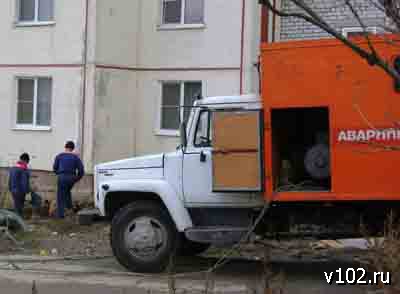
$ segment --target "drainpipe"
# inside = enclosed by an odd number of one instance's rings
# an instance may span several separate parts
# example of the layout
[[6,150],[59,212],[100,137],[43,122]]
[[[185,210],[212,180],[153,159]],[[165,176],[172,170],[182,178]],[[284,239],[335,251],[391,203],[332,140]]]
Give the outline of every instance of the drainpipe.
[[[276,15],[277,14],[273,13],[272,22],[272,42],[275,42],[276,24]],[[273,7],[276,8],[276,0],[273,0]]]
[[86,103],[87,71],[87,66],[88,44],[88,30],[89,8],[89,1],[91,0],[86,0],[85,3],[85,18],[84,39],[83,62],[83,79],[82,83],[83,83],[82,97],[81,112],[81,135],[80,142],[81,140],[80,148],[81,152],[80,153],[82,161],[84,160],[84,156],[85,134],[85,111]]
[[263,4],[261,11],[261,35],[260,37],[261,43],[267,43],[269,38],[269,12],[268,8],[264,5]]
[[246,6],[245,1],[247,0],[242,0],[242,10],[241,29],[241,43],[240,62],[240,95],[244,94],[243,93],[243,82],[244,64],[244,42],[245,22],[245,18]]
[[256,65],[257,66],[258,76],[258,80],[259,92],[260,98],[262,93],[261,89],[262,87],[261,74],[261,45],[264,43],[268,43],[269,41],[269,14],[270,12],[266,5],[262,5],[261,10],[261,15],[260,42],[259,47],[260,45],[260,54],[258,57],[258,61]]

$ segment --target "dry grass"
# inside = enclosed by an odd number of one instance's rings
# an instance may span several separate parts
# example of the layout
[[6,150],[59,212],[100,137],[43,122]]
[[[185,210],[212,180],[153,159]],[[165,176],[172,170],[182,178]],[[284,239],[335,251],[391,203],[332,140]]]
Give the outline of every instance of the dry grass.
[[368,249],[367,254],[359,261],[372,272],[377,272],[390,273],[391,281],[390,285],[387,285],[380,282],[378,286],[386,292],[389,293],[400,293],[400,223],[396,221],[395,215],[393,213],[388,216],[384,226],[383,238],[369,238],[365,229],[363,233],[368,242]]

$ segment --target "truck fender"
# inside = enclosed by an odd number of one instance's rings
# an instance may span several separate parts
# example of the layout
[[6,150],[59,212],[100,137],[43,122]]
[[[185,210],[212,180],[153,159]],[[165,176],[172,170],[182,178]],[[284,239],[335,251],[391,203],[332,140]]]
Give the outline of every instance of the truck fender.
[[102,183],[101,187],[107,186],[107,191],[101,190],[102,193],[99,206],[102,214],[105,214],[105,201],[109,193],[114,192],[130,192],[128,191],[136,192],[153,193],[159,196],[166,207],[171,217],[175,223],[177,230],[181,232],[188,228],[192,227],[193,225],[192,221],[187,209],[186,209],[182,200],[178,197],[178,193],[174,190],[170,184],[162,180],[147,180],[127,180],[107,181]]

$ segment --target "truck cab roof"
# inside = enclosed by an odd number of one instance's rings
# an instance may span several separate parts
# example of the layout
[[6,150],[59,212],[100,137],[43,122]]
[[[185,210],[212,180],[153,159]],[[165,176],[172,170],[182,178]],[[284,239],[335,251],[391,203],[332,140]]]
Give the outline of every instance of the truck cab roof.
[[209,106],[211,107],[220,105],[235,104],[250,104],[257,103],[255,104],[261,103],[261,101],[258,95],[254,94],[249,94],[245,95],[225,96],[221,96],[207,97],[197,101],[196,104],[199,105]]

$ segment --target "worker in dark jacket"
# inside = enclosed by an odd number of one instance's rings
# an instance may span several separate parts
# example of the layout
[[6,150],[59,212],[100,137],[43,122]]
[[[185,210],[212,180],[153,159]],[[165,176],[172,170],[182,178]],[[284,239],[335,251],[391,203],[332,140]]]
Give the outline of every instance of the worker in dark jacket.
[[68,141],[65,145],[65,152],[58,154],[55,159],[53,166],[53,170],[58,175],[57,187],[57,218],[64,218],[64,214],[65,208],[69,209],[73,208],[72,200],[71,191],[74,185],[83,177],[84,173],[84,168],[81,159],[74,153],[75,145],[72,141]]
[[9,175],[9,189],[12,195],[13,200],[14,204],[14,209],[22,218],[23,214],[24,205],[26,198],[26,194],[30,193],[30,171],[28,170],[28,166],[30,159],[29,154],[24,153],[20,156],[19,160],[14,167],[10,168]]

